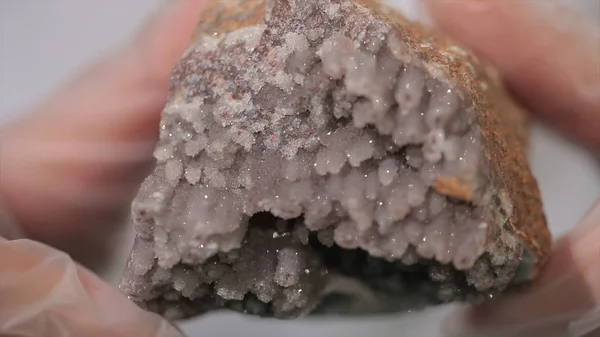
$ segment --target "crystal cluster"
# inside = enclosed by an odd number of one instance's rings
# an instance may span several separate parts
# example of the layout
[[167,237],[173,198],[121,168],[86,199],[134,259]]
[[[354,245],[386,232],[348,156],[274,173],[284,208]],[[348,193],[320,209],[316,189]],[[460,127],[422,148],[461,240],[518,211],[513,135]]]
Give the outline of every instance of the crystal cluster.
[[[223,36],[200,36],[173,73],[171,98],[163,113],[160,142],[155,151],[158,167],[144,182],[132,207],[137,239],[121,287],[136,303],[171,318],[187,317],[221,307],[258,315],[292,318],[314,312],[361,313],[399,311],[434,303],[482,298],[504,289],[516,274],[524,247],[498,223],[503,223],[500,207],[488,207],[500,201],[488,183],[489,171],[481,150],[480,133],[469,104],[451,82],[427,68],[388,23],[351,1],[295,1],[289,15],[273,15],[264,24],[241,28]],[[446,196],[434,188],[437,177],[469,177],[475,184],[476,202]]]

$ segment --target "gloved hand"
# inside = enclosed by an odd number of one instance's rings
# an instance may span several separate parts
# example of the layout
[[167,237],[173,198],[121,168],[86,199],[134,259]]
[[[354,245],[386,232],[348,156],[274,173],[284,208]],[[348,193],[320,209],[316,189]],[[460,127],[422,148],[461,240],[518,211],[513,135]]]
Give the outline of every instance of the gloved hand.
[[9,241],[0,237],[0,336],[39,337],[174,337],[182,336],[174,327],[157,315],[143,311],[116,290],[88,270],[78,265],[66,254],[43,244],[25,239]]
[[[96,259],[111,249],[111,233],[117,232],[132,198],[152,163],[152,152],[157,138],[160,113],[167,99],[171,71],[189,45],[203,4],[202,0],[187,1],[169,1],[145,26],[132,42],[83,73],[41,105],[24,119],[0,132],[0,193],[7,209],[26,237],[62,249],[81,261],[84,252]],[[121,336],[125,337],[180,336],[179,332],[160,317],[143,311],[88,270],[74,262],[68,255],[41,243],[24,239],[9,241],[0,237],[0,336],[38,337],[93,336],[104,337]],[[21,233],[5,214],[0,214],[0,235],[14,237]]]
[[[474,50],[478,55],[497,66],[503,74],[510,89],[537,116],[565,132],[569,136],[587,146],[595,153],[600,153],[600,27],[571,12],[555,1],[430,0],[426,2],[433,20],[438,27],[458,41]],[[600,336],[600,201],[575,230],[557,243],[549,265],[539,281],[531,287],[501,297],[476,308],[466,308],[449,318],[445,327],[448,336],[507,337],[534,336],[554,337],[573,336]]]

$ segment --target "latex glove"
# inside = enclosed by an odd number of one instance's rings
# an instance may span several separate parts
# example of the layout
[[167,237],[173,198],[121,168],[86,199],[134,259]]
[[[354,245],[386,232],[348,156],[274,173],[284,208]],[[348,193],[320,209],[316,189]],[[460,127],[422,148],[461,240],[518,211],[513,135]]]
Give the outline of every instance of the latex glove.
[[78,265],[66,254],[47,246],[30,240],[24,239],[10,241],[0,238],[0,336],[42,337],[175,337],[181,335],[174,327],[157,315],[143,311],[117,291],[86,269]]
[[[0,236],[24,236],[53,244],[76,256],[83,251],[96,258],[115,247],[110,244],[133,195],[152,164],[152,152],[157,139],[160,113],[167,99],[171,70],[188,46],[199,16],[203,1],[168,1],[145,26],[132,42],[83,73],[18,123],[3,129],[0,135],[0,191],[13,220],[0,211]],[[9,241],[0,237],[0,336],[39,337],[93,336],[104,337],[121,336],[125,337],[180,336],[179,332],[160,317],[143,311],[91,272],[75,263],[68,255],[46,245],[25,239]]]
[[[540,7],[540,1],[431,0],[427,2],[431,17],[438,27],[466,46],[470,46],[478,55],[494,64],[500,69],[513,93],[540,118],[562,130],[594,151],[600,154],[600,27],[571,12],[556,1],[545,1],[545,6]],[[447,322],[446,331],[449,336],[513,337],[522,336],[600,336],[600,201],[575,230],[556,244],[549,266],[536,284],[475,308],[467,308],[451,317]]]
[[114,239],[111,234],[119,232],[129,211],[129,205],[141,182],[153,165],[152,151],[158,138],[160,115],[167,99],[171,71],[189,45],[204,1],[200,0],[167,1],[142,28],[132,41],[87,69],[78,72],[78,76],[15,124],[4,127],[0,133],[0,195],[28,238],[46,243],[69,253],[77,260],[88,265],[113,249]]

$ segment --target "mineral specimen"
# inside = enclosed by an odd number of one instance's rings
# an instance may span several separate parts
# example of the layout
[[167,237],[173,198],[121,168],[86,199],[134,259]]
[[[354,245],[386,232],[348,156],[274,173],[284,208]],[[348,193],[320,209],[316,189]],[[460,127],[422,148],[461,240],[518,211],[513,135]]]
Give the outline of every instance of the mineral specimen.
[[502,89],[492,70],[484,67],[471,54],[372,1],[330,0],[234,0],[209,2],[193,44],[173,72],[170,98],[162,116],[160,141],[156,149],[157,168],[144,182],[132,206],[132,220],[138,235],[120,287],[138,305],[172,319],[188,317],[221,308],[280,318],[293,318],[309,314],[363,314],[401,311],[449,301],[479,301],[537,276],[551,246],[537,186],[526,162],[527,120]]

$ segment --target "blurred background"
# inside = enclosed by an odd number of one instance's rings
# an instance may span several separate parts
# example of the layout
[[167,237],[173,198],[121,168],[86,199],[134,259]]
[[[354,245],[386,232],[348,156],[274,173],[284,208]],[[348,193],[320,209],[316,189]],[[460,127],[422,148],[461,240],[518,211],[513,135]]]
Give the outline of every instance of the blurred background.
[[[162,0],[0,0],[0,125],[4,125],[20,117],[86,64],[128,40],[141,24],[159,4]],[[295,337],[308,335],[312,337],[338,336],[353,337],[386,337],[441,336],[439,328],[445,314],[452,307],[441,307],[424,312],[377,318],[326,321],[310,320],[287,322],[254,319],[226,313],[212,315],[183,324],[184,330],[191,336],[223,337],[227,336],[264,337],[286,336]],[[597,161],[584,151],[542,126],[536,125],[533,136],[531,158],[533,169],[539,181],[549,222],[554,234],[558,236],[568,231],[586,212],[600,195],[600,168]],[[113,266],[102,275],[115,285],[133,239],[129,227],[121,242],[115,244],[116,255]],[[403,10],[408,17],[428,22],[419,6],[419,0],[387,0],[390,4]],[[600,21],[600,0],[565,0],[568,4]],[[554,1],[550,0],[522,0],[527,1]],[[493,0],[498,1],[518,1],[514,0]]]

